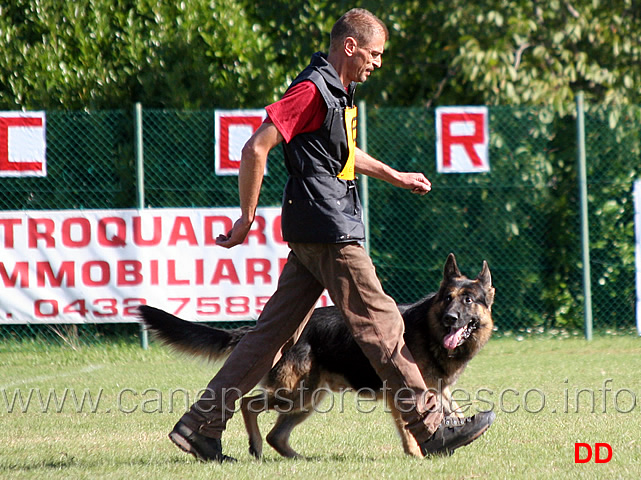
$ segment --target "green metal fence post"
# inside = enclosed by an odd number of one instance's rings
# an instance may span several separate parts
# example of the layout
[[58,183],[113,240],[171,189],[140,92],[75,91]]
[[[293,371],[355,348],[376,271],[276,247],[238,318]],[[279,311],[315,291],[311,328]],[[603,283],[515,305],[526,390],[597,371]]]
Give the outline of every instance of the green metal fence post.
[[577,136],[578,170],[579,196],[580,202],[581,239],[583,270],[584,310],[584,326],[585,338],[592,341],[592,330],[593,324],[592,309],[590,255],[589,238],[588,205],[585,140],[584,107],[584,96],[582,91],[577,94]]
[[137,181],[137,189],[138,209],[145,209],[144,177],[144,160],[143,137],[142,112],[142,105],[139,103],[135,103],[135,135],[136,157]]
[[[144,189],[144,162],[143,139],[142,107],[141,103],[136,103],[134,115],[135,145],[136,164],[137,176],[137,187],[138,209],[142,210],[145,206]],[[141,323],[140,328],[140,337],[141,347],[146,350],[148,347],[148,332]]]
[[[363,221],[365,229],[365,248],[368,255],[370,254],[370,239],[369,216],[369,201],[368,178],[365,174],[361,178],[361,197],[363,212]],[[362,100],[358,102],[359,121],[358,122],[358,146],[362,151],[367,152],[367,130],[366,103]]]

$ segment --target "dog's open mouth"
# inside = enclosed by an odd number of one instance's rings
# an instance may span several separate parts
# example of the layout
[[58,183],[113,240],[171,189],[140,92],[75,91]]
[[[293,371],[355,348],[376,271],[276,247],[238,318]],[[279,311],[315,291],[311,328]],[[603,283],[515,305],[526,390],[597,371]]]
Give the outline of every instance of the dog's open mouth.
[[467,324],[462,327],[458,328],[453,326],[443,340],[443,345],[446,349],[451,351],[455,349],[464,343],[470,336],[475,329],[478,328],[478,321],[474,320]]

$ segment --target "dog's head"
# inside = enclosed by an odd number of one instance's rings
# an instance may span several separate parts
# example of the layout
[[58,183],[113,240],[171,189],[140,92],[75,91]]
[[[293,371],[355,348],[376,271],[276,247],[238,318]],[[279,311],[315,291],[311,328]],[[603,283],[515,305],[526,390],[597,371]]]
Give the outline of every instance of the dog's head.
[[438,336],[449,355],[454,355],[458,350],[478,350],[486,343],[490,336],[493,328],[491,309],[494,300],[495,290],[492,284],[491,274],[487,262],[483,260],[483,266],[476,279],[470,279],[462,274],[459,269],[454,254],[450,254],[445,263],[442,282],[435,298],[437,315],[433,319]]

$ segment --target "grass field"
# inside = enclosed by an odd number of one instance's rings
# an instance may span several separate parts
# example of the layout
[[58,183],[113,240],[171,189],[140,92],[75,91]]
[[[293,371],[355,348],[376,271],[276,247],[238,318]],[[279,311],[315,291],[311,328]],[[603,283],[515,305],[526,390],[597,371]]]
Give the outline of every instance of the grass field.
[[[493,339],[461,378],[456,396],[472,412],[492,406],[498,415],[495,423],[485,436],[448,458],[418,459],[405,457],[391,421],[382,404],[361,404],[360,409],[374,410],[370,413],[359,412],[354,394],[326,399],[319,412],[294,431],[291,445],[306,456],[306,460],[284,460],[266,445],[264,458],[260,463],[249,456],[241,414],[231,420],[224,438],[225,451],[240,461],[233,465],[202,464],[175,448],[165,435],[209,380],[216,367],[175,355],[155,343],[146,352],[133,344],[114,344],[79,348],[49,347],[41,350],[0,344],[0,424],[4,438],[0,443],[0,478],[223,478],[227,479],[320,478],[360,479],[365,478],[423,479],[528,478],[638,478],[641,471],[641,339],[634,337],[604,337],[588,342],[578,339]],[[575,443],[609,443],[613,456],[608,463],[575,464]],[[272,413],[261,416],[264,435],[276,417]],[[607,447],[600,448],[601,459],[607,456]]]

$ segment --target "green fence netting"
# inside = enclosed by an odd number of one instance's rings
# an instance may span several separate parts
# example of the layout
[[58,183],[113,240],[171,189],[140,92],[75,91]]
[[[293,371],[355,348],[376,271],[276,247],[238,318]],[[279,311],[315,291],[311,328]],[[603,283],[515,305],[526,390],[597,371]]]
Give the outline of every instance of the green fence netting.
[[[438,287],[445,258],[450,251],[456,254],[462,272],[474,277],[487,259],[497,292],[493,315],[500,333],[527,333],[582,330],[584,307],[577,167],[577,124],[575,116],[560,117],[547,108],[490,106],[490,172],[478,174],[440,174],[436,172],[435,110],[422,108],[367,108],[368,153],[402,171],[423,171],[433,184],[433,191],[421,198],[372,178],[369,183],[370,252],[386,290],[400,302],[413,301]],[[632,331],[635,323],[634,218],[632,195],[633,181],[641,177],[641,107],[614,107],[589,106],[585,118],[592,295],[595,330],[604,331]],[[0,178],[2,210],[137,208],[134,113],[122,111],[75,112],[47,111],[47,154],[48,174],[46,178]],[[143,110],[144,181],[147,207],[206,207],[238,205],[237,177],[214,174],[214,111]],[[279,205],[286,175],[279,147],[271,152],[261,197],[261,206]],[[46,338],[68,339],[74,335],[60,327],[4,325],[0,327],[0,340]],[[101,340],[114,326],[76,326],[74,334],[90,341]]]

